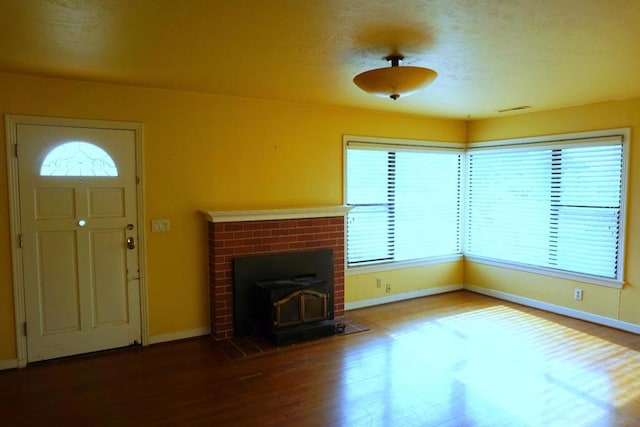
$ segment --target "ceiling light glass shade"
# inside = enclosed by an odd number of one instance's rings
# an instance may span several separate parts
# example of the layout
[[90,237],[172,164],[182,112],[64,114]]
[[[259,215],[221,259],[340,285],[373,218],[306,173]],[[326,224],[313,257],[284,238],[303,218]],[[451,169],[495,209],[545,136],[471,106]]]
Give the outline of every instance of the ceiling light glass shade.
[[383,97],[389,97],[395,100],[401,96],[406,96],[414,93],[427,86],[436,78],[437,74],[434,70],[426,68],[410,66],[398,66],[399,61],[403,57],[390,57],[386,59],[392,62],[392,66],[384,68],[375,69],[361,73],[354,77],[353,82],[360,88],[366,92]]

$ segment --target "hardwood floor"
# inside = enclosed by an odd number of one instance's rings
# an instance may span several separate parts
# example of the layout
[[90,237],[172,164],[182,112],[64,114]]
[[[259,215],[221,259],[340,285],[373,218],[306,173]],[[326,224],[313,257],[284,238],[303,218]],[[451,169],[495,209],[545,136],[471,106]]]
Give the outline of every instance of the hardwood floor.
[[640,336],[548,313],[464,291],[351,311],[348,315],[371,327],[370,331],[298,345],[267,354],[232,360],[224,355],[217,343],[206,337],[140,348],[132,348],[30,365],[27,369],[0,371],[0,425],[7,426],[119,426],[124,425],[311,426],[640,426]]

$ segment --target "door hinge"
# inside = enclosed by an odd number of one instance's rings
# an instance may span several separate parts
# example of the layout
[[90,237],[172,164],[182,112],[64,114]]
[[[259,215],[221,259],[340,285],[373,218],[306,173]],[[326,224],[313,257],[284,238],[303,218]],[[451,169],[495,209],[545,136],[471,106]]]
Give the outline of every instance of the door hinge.
[[23,247],[23,243],[22,234],[19,234],[18,237],[18,246],[21,250]]
[[24,336],[27,336],[27,324],[26,320],[23,324],[23,332]]
[[18,143],[14,144],[14,156],[17,157],[18,157],[18,144],[16,144]]
[[136,176],[136,184],[139,185],[140,183],[140,177],[138,176]]

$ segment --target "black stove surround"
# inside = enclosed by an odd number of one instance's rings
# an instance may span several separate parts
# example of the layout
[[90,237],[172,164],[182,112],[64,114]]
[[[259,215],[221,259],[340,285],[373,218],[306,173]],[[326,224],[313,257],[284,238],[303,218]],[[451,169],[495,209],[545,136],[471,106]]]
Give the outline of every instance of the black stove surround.
[[333,270],[334,258],[332,249],[322,249],[311,251],[244,257],[233,259],[234,333],[236,337],[252,335],[265,335],[278,345],[286,344],[335,335],[333,291]]

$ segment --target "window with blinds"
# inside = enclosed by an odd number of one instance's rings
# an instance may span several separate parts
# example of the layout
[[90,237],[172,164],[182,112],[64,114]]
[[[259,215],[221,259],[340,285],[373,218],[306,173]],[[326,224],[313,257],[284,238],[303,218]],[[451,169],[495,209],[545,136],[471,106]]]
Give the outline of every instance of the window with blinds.
[[469,144],[466,148],[455,144],[442,144],[438,146],[410,146],[399,143],[346,140],[345,203],[353,207],[347,217],[347,266],[354,267],[417,260],[437,261],[460,253],[472,260],[599,284],[619,287],[623,281],[624,222],[628,129]]
[[624,144],[621,136],[570,141],[473,148],[467,150],[466,229],[465,255],[528,265],[618,281],[622,281],[622,246],[624,167]]
[[352,142],[347,144],[346,157],[346,203],[354,208],[347,215],[347,265],[351,267],[357,266],[431,258],[461,253],[461,214],[463,151],[413,146],[369,144]]

